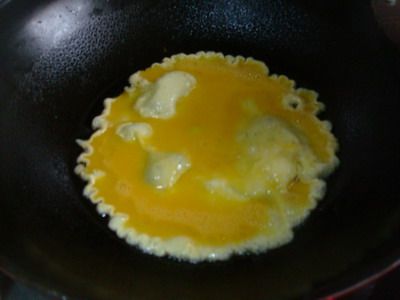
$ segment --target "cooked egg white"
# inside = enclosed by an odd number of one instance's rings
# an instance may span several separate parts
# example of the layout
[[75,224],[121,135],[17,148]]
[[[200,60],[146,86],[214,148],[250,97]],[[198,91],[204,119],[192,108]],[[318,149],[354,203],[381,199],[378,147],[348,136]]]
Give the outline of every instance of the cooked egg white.
[[320,178],[330,173],[338,163],[335,153],[337,145],[329,122],[320,120],[315,116],[323,107],[314,91],[294,87],[295,83],[284,76],[269,75],[266,65],[251,58],[225,56],[219,53],[199,53],[190,55],[178,54],[130,76],[130,86],[118,97],[105,100],[105,108],[102,114],[93,120],[94,134],[86,141],[78,141],[85,151],[79,156],[76,172],[88,182],[83,194],[96,203],[99,213],[108,213],[111,217],[109,227],[130,244],[139,246],[142,250],[159,256],[168,255],[193,262],[228,258],[233,253],[259,252],[282,245],[292,239],[294,226],[302,222],[324,194],[325,182]]

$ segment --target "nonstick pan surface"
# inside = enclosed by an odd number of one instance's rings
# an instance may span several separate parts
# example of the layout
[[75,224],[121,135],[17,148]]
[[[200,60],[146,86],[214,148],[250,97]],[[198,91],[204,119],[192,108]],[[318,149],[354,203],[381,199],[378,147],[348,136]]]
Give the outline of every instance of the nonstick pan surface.
[[[96,1],[92,0],[24,1],[0,1],[0,268],[14,277],[56,294],[87,299],[268,299],[322,297],[350,286],[397,263],[400,256],[400,243],[399,148],[400,54],[384,36],[375,21],[369,1],[238,1]],[[130,74],[170,55],[182,52],[192,53],[200,50],[221,51],[226,54],[252,56],[267,63],[272,73],[285,74],[297,81],[299,86],[317,90],[327,109],[321,117],[331,121],[340,145],[340,167],[329,177],[327,194],[303,225],[297,227],[292,243],[264,254],[236,257],[224,262],[192,264],[148,255],[118,239],[107,227],[107,218],[97,215],[94,206],[82,196],[83,182],[72,172],[80,150],[74,139],[88,137],[92,132],[90,125],[92,118],[101,112],[103,99],[118,95],[126,84]]]

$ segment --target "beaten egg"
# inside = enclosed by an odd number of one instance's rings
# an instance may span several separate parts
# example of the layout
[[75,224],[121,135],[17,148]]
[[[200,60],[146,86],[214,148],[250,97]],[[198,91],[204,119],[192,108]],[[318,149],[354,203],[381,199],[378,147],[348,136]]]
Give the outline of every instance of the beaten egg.
[[295,87],[295,82],[284,76],[270,75],[265,64],[252,58],[234,57],[212,52],[200,52],[192,55],[179,54],[166,59],[132,75],[129,85],[119,97],[106,99],[104,112],[93,120],[94,133],[87,141],[77,140],[84,150],[79,157],[76,173],[88,182],[83,193],[97,205],[98,212],[110,214],[109,227],[130,244],[138,246],[146,252],[160,256],[166,255],[191,261],[227,259],[231,254],[258,253],[284,244],[292,240],[294,227],[303,221],[324,195],[325,187],[324,177],[333,171],[338,162],[336,155],[337,144],[329,122],[319,120],[316,115],[323,107],[314,91]]

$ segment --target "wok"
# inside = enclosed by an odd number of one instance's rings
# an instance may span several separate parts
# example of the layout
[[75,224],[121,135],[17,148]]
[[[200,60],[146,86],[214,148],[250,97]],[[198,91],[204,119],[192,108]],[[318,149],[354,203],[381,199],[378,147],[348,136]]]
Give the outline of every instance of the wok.
[[[267,299],[323,297],[350,287],[371,276],[398,264],[400,256],[399,145],[400,55],[394,46],[386,39],[376,23],[369,1],[308,1],[304,0],[248,1],[233,0],[227,1],[85,1],[81,0],[25,1],[0,1],[0,254],[0,268],[12,277],[55,294],[88,299]],[[91,119],[102,111],[103,98],[121,93],[130,74],[175,53],[192,53],[201,50],[222,51],[226,54],[252,56],[267,63],[272,73],[285,74],[297,81],[299,86],[317,90],[327,109],[320,117],[331,121],[340,145],[340,167],[329,177],[327,194],[303,225],[296,227],[295,239],[287,245],[260,255],[247,255],[220,262],[192,264],[148,255],[118,239],[107,227],[107,217],[97,215],[94,206],[82,196],[83,182],[72,172],[80,150],[74,139],[88,137],[92,132]]]

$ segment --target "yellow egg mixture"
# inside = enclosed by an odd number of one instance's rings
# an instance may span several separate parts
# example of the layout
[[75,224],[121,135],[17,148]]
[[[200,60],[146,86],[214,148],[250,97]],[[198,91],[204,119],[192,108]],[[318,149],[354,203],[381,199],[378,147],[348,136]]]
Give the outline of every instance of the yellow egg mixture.
[[284,76],[268,75],[268,69],[263,63],[250,58],[224,56],[218,53],[199,53],[190,55],[176,55],[131,76],[130,85],[118,98],[106,99],[104,112],[93,120],[93,126],[97,130],[88,141],[78,141],[85,150],[79,157],[76,172],[88,181],[84,194],[98,205],[98,210],[111,216],[110,226],[120,237],[150,253],[158,255],[168,255],[192,261],[224,259],[235,253],[258,252],[287,243],[292,237],[292,228],[303,220],[323,195],[325,183],[319,178],[331,172],[338,163],[335,153],[337,146],[328,121],[321,121],[315,116],[322,108],[315,92],[304,89],[296,89],[293,82]]

